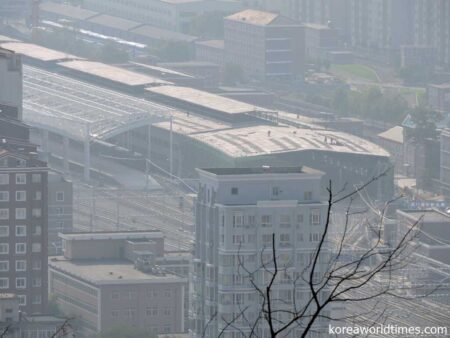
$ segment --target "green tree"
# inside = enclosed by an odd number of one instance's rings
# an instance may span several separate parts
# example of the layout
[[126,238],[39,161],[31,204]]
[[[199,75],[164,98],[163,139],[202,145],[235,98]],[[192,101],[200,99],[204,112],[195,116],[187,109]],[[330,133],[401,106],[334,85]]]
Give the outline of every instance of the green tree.
[[236,84],[244,82],[244,73],[242,67],[236,64],[226,64],[224,70],[224,80],[223,80],[225,85],[236,85]]
[[154,338],[157,336],[152,332],[148,330],[134,327],[124,326],[118,326],[103,331],[91,338]]

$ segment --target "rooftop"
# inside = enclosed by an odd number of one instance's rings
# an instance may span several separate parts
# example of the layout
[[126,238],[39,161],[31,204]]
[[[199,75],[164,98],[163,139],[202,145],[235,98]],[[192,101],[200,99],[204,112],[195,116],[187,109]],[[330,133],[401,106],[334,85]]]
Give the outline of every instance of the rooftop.
[[413,219],[415,220],[413,221],[417,221],[421,218],[423,222],[437,223],[441,223],[445,222],[450,224],[450,215],[447,214],[438,210],[432,209],[427,209],[425,210],[402,210],[398,211],[399,213],[404,214]]
[[20,42],[6,42],[0,44],[0,47],[19,53],[30,58],[36,59],[42,61],[54,61],[68,59],[76,59],[81,60],[82,58],[66,53],[54,50],[44,47],[33,44]]
[[112,28],[125,31],[128,31],[134,28],[136,28],[142,25],[142,23],[140,23],[133,21],[117,17],[104,14],[100,14],[100,15],[95,16],[87,20],[87,22],[97,24],[103,26]]
[[195,105],[222,112],[228,114],[235,114],[250,113],[256,111],[265,111],[269,112],[270,110],[252,105],[243,102],[228,98],[219,95],[196,89],[187,87],[167,86],[158,86],[160,87],[148,88],[146,90],[152,93],[165,96],[179,101],[183,101]]
[[437,88],[442,89],[450,89],[450,83],[444,83],[442,84],[429,84],[429,87]]
[[60,66],[78,71],[90,75],[95,76],[125,85],[132,86],[157,85],[169,84],[171,83],[151,76],[138,73],[114,66],[98,62],[80,60],[75,61],[71,61],[58,63]]
[[199,169],[199,171],[207,172],[218,176],[239,175],[249,175],[262,174],[260,175],[269,174],[317,174],[322,175],[323,173],[319,171],[305,166],[293,167],[283,167],[261,166],[263,167],[243,168],[217,168]]
[[197,41],[196,44],[211,47],[213,48],[224,49],[224,40],[207,40],[203,41]]
[[67,17],[78,20],[85,20],[98,14],[97,12],[91,11],[80,7],[63,4],[56,3],[52,2],[45,2],[40,4],[40,11],[47,12]]
[[276,13],[262,11],[251,9],[247,9],[240,12],[231,15],[226,17],[227,20],[238,21],[245,22],[251,24],[264,26],[269,25],[298,25],[298,23],[286,17]]
[[403,144],[404,140],[403,133],[403,127],[399,126],[394,126],[396,127],[391,128],[388,130],[377,135],[381,138],[383,139],[398,143]]
[[163,40],[174,41],[187,42],[189,43],[195,41],[197,37],[176,32],[168,30],[147,25],[144,25],[130,30],[131,33],[155,40]]
[[196,140],[213,147],[231,157],[239,158],[237,157],[257,156],[278,153],[313,150],[366,155],[389,157],[389,153],[377,145],[355,136],[341,132],[325,130],[305,129],[283,126],[272,126],[260,125],[248,127],[214,131],[194,134],[190,136]]
[[112,91],[59,75],[28,66],[23,66],[24,97],[24,122],[34,126],[44,125],[48,129],[63,134],[80,141],[84,139],[87,126],[91,137],[99,139],[106,139],[119,133],[153,122],[160,122],[166,119],[171,109],[137,98]]
[[147,239],[164,238],[164,235],[161,231],[156,230],[152,231],[141,231],[119,232],[114,231],[110,232],[79,232],[59,234],[59,237],[65,240],[102,240],[106,239],[117,240],[123,239],[130,240],[140,240]]
[[184,282],[184,279],[171,274],[156,274],[146,273],[134,268],[134,264],[124,260],[92,260],[86,261],[72,260],[68,260],[63,257],[54,257],[49,260],[49,267],[68,274],[82,280],[95,285],[130,284],[155,283],[177,283]]

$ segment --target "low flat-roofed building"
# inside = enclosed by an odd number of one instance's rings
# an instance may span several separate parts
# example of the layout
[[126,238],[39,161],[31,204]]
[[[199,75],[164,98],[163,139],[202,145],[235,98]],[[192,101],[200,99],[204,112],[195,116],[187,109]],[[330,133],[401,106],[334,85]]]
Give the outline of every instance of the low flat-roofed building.
[[133,90],[137,88],[146,86],[150,87],[170,84],[171,83],[148,75],[138,73],[122,68],[98,62],[82,60],[76,60],[74,61],[62,62],[58,64],[59,66],[76,72],[84,78],[90,79],[91,81],[96,79],[101,81],[104,83],[110,83],[120,87],[126,90]]
[[86,9],[82,8],[78,6],[74,6],[62,3],[57,3],[49,1],[45,2],[41,2],[39,5],[40,13],[41,17],[52,20],[57,21],[61,19],[71,20],[73,24],[79,21],[87,20],[93,17],[98,15],[99,13]]
[[186,313],[188,294],[187,276],[183,274],[186,265],[189,266],[190,260],[183,256],[164,257],[164,235],[159,231],[133,231],[131,232],[105,232],[61,234],[64,256],[56,257],[49,260],[49,291],[54,294],[61,309],[67,316],[79,316],[84,334],[92,334],[115,327],[118,324],[143,328],[151,331],[156,334],[185,332]]
[[222,66],[224,65],[224,40],[208,40],[204,41],[197,41],[195,44],[195,59],[199,61],[205,61],[215,63]]
[[195,76],[195,77],[203,79],[205,88],[217,88],[219,84],[220,80],[221,72],[221,68],[219,64],[214,63],[206,61],[201,61],[191,60],[193,61],[171,62],[166,62],[158,63],[158,66],[168,68],[186,73]]

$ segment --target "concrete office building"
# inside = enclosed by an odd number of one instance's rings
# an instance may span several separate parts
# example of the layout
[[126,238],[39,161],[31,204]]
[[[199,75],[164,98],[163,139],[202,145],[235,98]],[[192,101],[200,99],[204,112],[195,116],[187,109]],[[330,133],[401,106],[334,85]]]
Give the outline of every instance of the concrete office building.
[[304,61],[304,33],[303,28],[298,22],[279,14],[254,10],[246,10],[226,17],[224,21],[225,63],[233,64],[241,66],[244,72],[252,76],[263,79],[282,78],[286,79],[293,78],[302,74]]
[[309,23],[304,25],[305,35],[305,48],[306,56],[311,59],[322,59],[326,58],[328,51],[336,50],[339,45],[338,31],[326,25],[316,24]]
[[13,118],[20,119],[22,118],[22,97],[23,93],[22,86],[22,64],[20,55],[6,49],[0,48],[0,111],[2,115],[6,115]]
[[[191,311],[192,315],[192,336],[201,338],[207,322],[206,337],[217,337],[226,324],[223,319],[232,320],[244,308],[246,318],[255,319],[259,314],[259,299],[256,291],[251,285],[241,265],[250,270],[256,269],[260,264],[261,251],[268,250],[264,255],[267,262],[271,256],[272,235],[274,233],[279,267],[286,270],[287,275],[291,276],[302,271],[309,262],[308,258],[317,245],[322,233],[325,220],[326,206],[322,198],[320,183],[323,173],[306,167],[274,168],[268,167],[256,168],[235,168],[199,169],[200,182],[196,208],[196,240],[193,267]],[[273,289],[285,303],[275,305],[280,308],[289,307],[295,296],[298,305],[307,298],[302,295],[306,286],[299,283],[294,293],[292,284],[287,281],[281,282],[277,281]],[[223,337],[236,337],[240,331],[249,334],[251,327],[240,317],[224,331]],[[261,287],[268,284],[267,276],[257,274],[254,281]],[[262,323],[257,330],[257,336],[268,337],[267,327]],[[285,337],[299,337],[299,332],[294,329]],[[322,271],[319,265],[318,274]]]
[[73,231],[73,193],[72,182],[67,180],[59,174],[51,173],[48,177],[48,251],[49,255],[60,255],[62,249],[61,238],[57,235],[60,233],[65,233]]
[[85,8],[90,10],[117,16],[143,23],[147,23],[157,27],[163,28],[175,31],[188,31],[193,19],[197,16],[205,13],[219,11],[227,13],[231,13],[241,9],[241,5],[239,1],[212,0],[132,0],[126,1],[104,0],[86,0],[82,3]]
[[136,231],[134,232],[103,232],[61,234],[64,256],[53,257],[49,261],[49,291],[56,296],[58,305],[67,316],[75,316],[80,319],[83,333],[88,335],[117,326],[118,324],[148,329],[156,334],[163,333],[180,333],[185,331],[184,322],[187,278],[167,272],[178,264],[171,261],[167,270],[161,262],[164,258],[164,235],[158,231]]

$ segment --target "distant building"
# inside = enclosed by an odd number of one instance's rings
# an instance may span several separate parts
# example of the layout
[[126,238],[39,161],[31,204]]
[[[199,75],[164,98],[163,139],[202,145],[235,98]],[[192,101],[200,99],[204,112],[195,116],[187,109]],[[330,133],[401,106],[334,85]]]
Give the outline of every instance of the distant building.
[[[91,334],[114,327],[119,324],[144,328],[152,331],[156,334],[163,333],[179,333],[185,331],[185,302],[188,297],[187,278],[168,272],[189,265],[189,260],[185,260],[180,256],[165,257],[164,252],[164,237],[160,231],[136,231],[134,232],[105,232],[61,234],[64,256],[51,258],[49,262],[49,291],[57,297],[57,303],[66,315],[79,317],[84,334]],[[186,270],[177,270],[182,274]]]
[[378,143],[385,149],[389,151],[393,158],[395,163],[395,174],[407,175],[406,170],[404,157],[404,144],[403,127],[399,126],[395,126],[377,135]]
[[6,338],[50,338],[54,337],[61,338],[70,338],[74,337],[74,332],[71,323],[64,318],[57,317],[49,315],[27,315],[26,313],[19,310],[20,306],[19,305],[20,299],[14,294],[4,293],[0,295],[0,332],[3,332],[8,326],[8,330],[4,336]]
[[[259,314],[260,300],[257,293],[248,280],[248,275],[242,266],[253,272],[261,263],[261,256],[270,264],[271,259],[272,234],[275,234],[275,239],[279,268],[289,265],[285,283],[279,281],[274,284],[273,293],[278,295],[275,299],[277,310],[292,309],[294,297],[299,307],[307,298],[302,292],[309,292],[300,281],[296,290],[288,281],[290,277],[307,269],[308,260],[321,237],[326,216],[326,203],[323,203],[321,185],[322,173],[306,167],[276,168],[266,167],[256,168],[223,168],[198,170],[200,178],[196,209],[196,236],[192,280],[192,337],[217,337],[222,330],[225,337],[235,337],[243,333],[249,335],[253,325],[237,318],[238,329],[233,325],[227,327],[226,322],[235,319],[244,310],[243,317],[256,319]],[[256,284],[265,286],[269,283],[262,272],[253,275]],[[257,331],[261,337],[270,336],[266,322],[262,320]],[[294,328],[284,337],[299,337],[300,333]],[[321,276],[322,270],[318,266],[317,274]]]
[[73,232],[73,193],[72,182],[65,179],[59,174],[51,173],[48,177],[48,251],[49,255],[60,255],[62,251],[62,245],[61,238],[57,235],[61,233]]
[[0,4],[0,21],[6,21],[18,19],[27,19],[30,14],[30,0],[2,0]]
[[440,164],[440,181],[442,192],[448,199],[450,196],[450,129],[445,129],[441,131],[440,144],[440,155],[441,159]]
[[23,94],[22,83],[22,64],[20,55],[6,49],[0,48],[0,111],[2,115],[5,115],[11,118],[20,119],[22,118],[22,98]]
[[436,63],[437,59],[436,50],[434,47],[424,46],[415,46],[402,46],[400,55],[401,59],[401,67],[411,67],[409,66],[418,67],[424,66],[427,67],[433,67]]
[[205,61],[214,63],[223,66],[224,64],[224,40],[209,40],[205,41],[197,41],[195,44],[195,59],[199,61]]
[[232,1],[218,0],[214,1],[206,0],[131,0],[124,2],[120,2],[112,0],[84,0],[83,7],[90,10],[121,17],[143,23],[147,23],[157,27],[163,28],[175,31],[186,32],[192,23],[192,21],[195,17],[205,13],[217,11],[228,13],[232,13],[241,9],[241,5],[239,1]]
[[252,10],[246,10],[226,17],[224,22],[225,56],[225,63],[239,65],[245,73],[258,78],[266,80],[277,78],[288,79],[294,78],[303,74],[304,56],[304,28],[297,22],[287,17],[275,13]]
[[312,59],[323,59],[327,56],[327,52],[337,48],[339,44],[338,37],[339,39],[337,30],[325,25],[315,24],[304,24],[305,36],[305,46],[306,56]]
[[427,89],[427,93],[428,103],[431,108],[441,112],[450,113],[450,83],[446,83],[442,84],[432,84],[428,85]]

